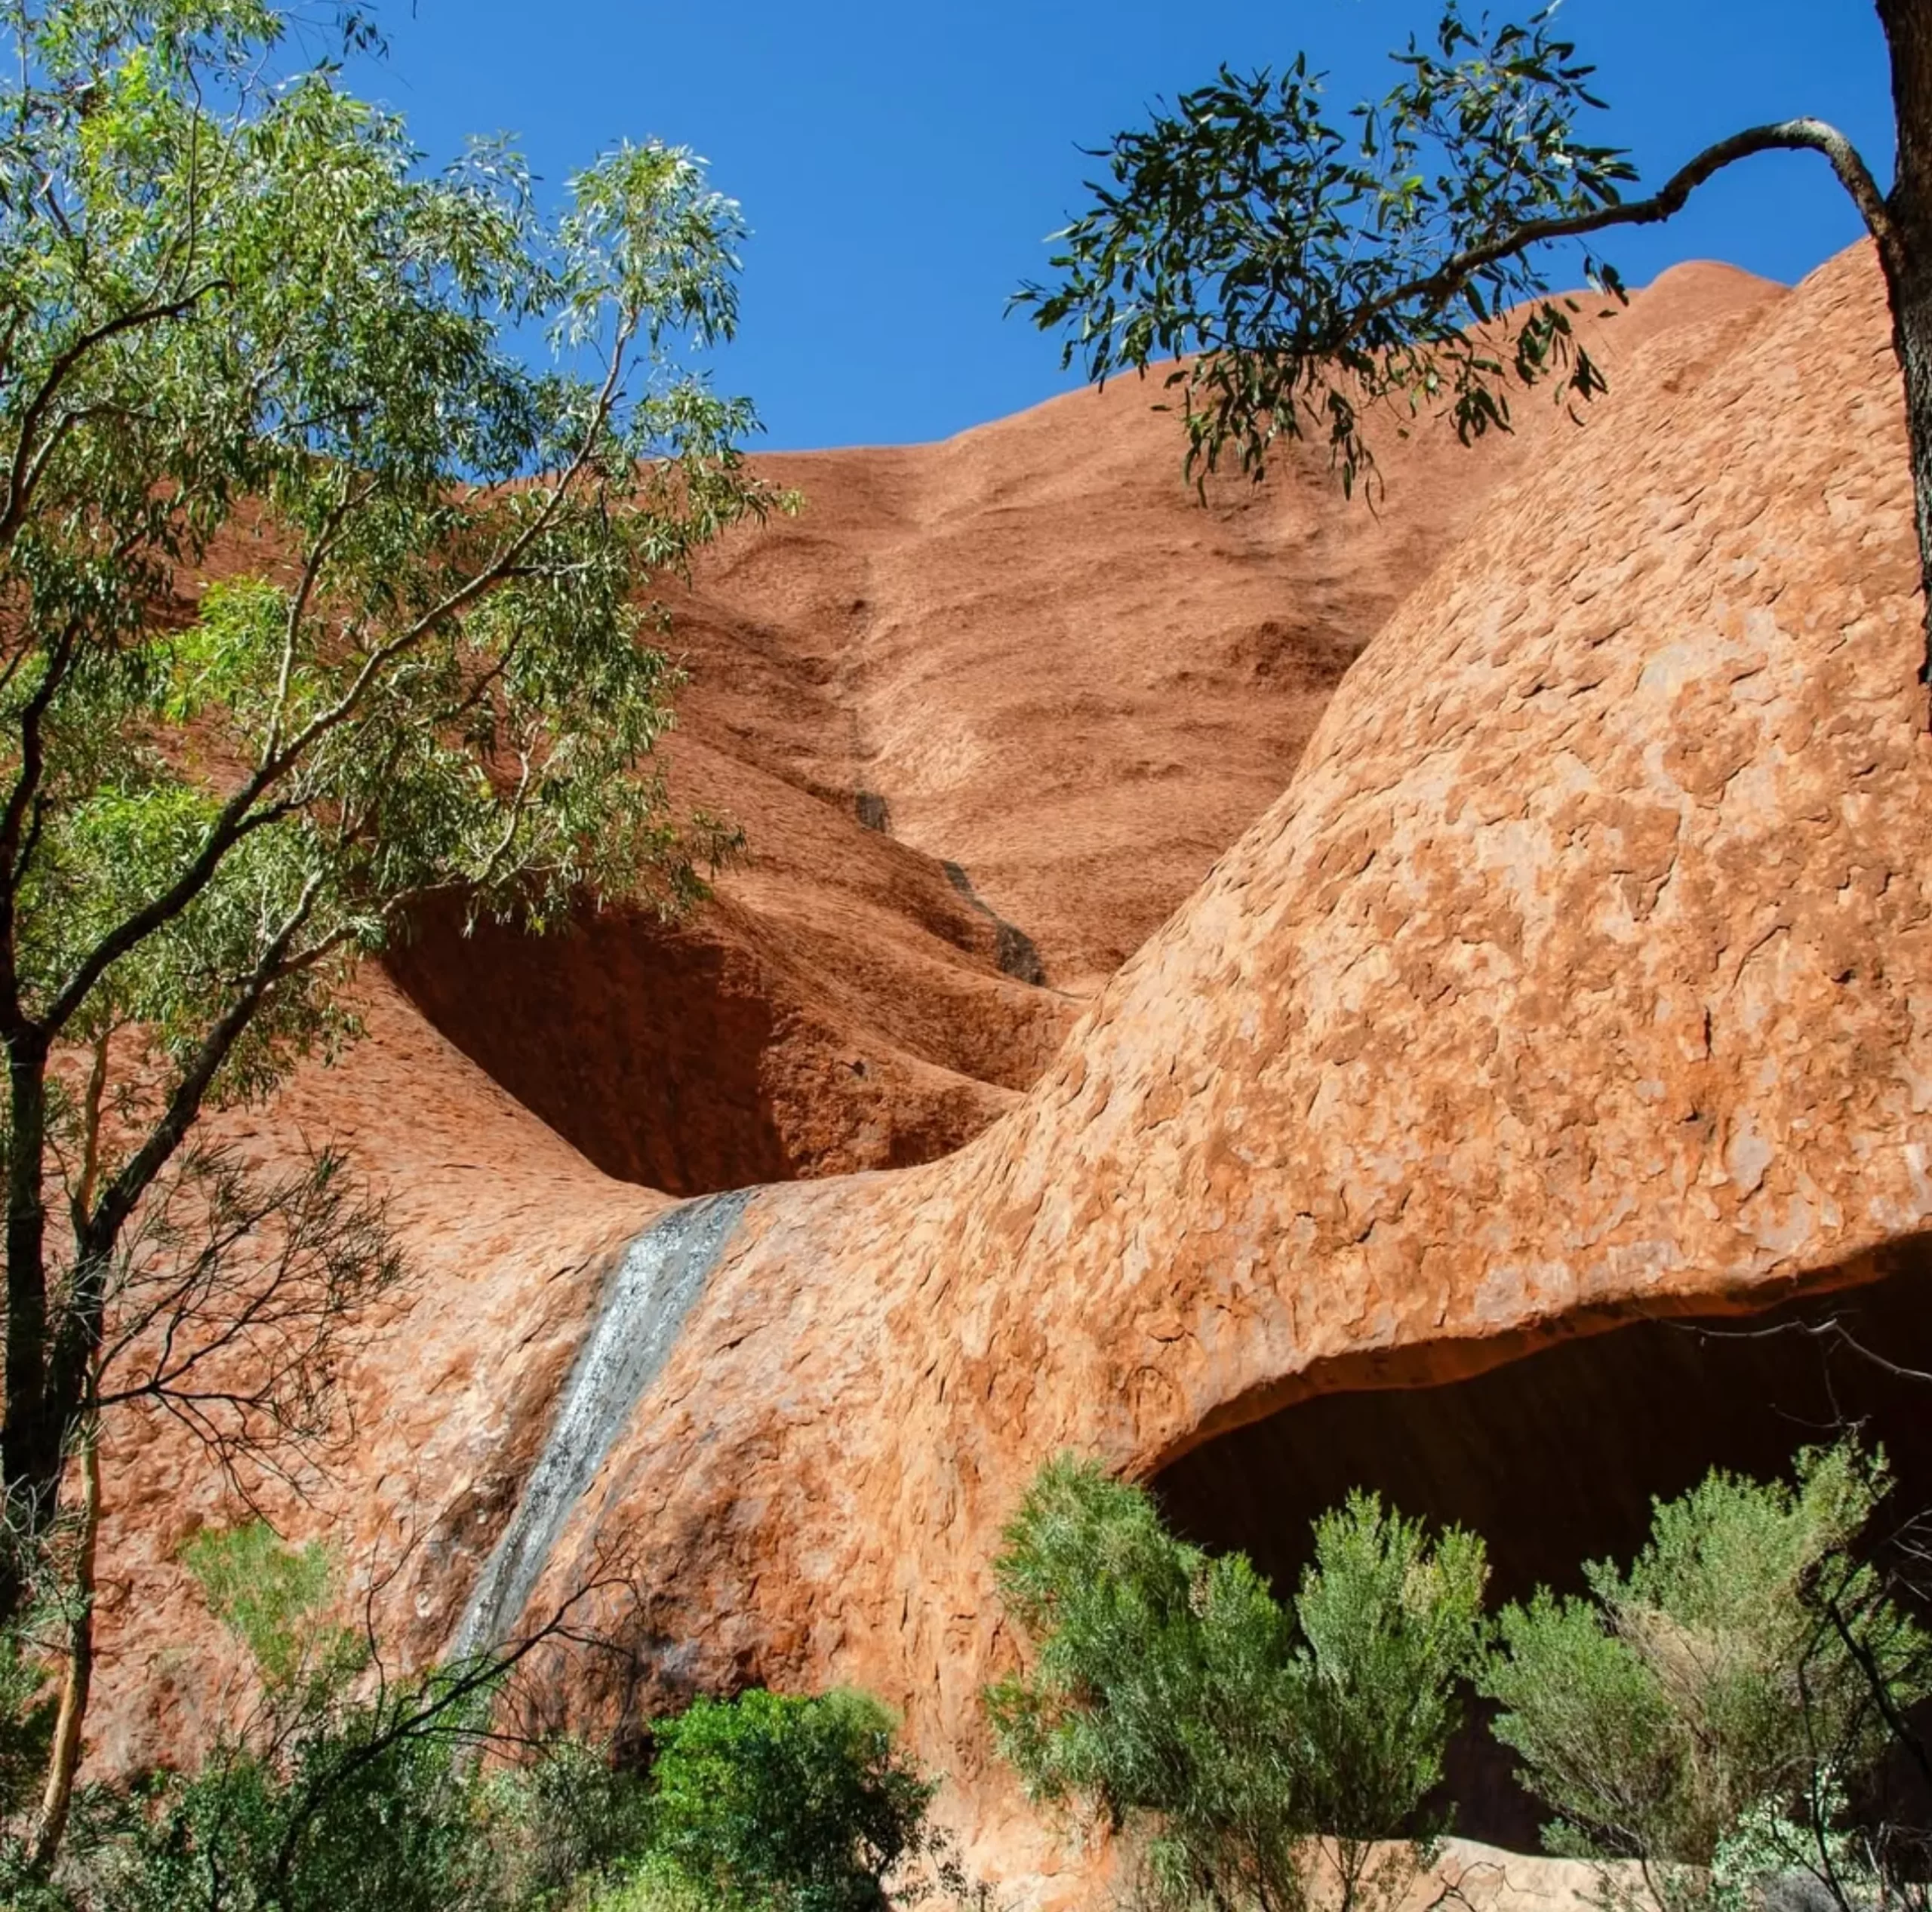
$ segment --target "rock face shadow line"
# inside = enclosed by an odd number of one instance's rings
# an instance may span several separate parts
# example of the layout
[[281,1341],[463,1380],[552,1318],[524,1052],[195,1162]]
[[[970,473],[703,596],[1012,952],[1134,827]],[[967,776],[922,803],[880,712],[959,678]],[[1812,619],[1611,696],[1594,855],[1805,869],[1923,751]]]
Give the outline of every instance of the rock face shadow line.
[[663,1368],[683,1323],[755,1189],[743,1188],[685,1201],[662,1215],[631,1242],[611,1280],[571,1369],[542,1451],[528,1477],[515,1510],[481,1571],[451,1643],[452,1655],[459,1658],[494,1647],[522,1613],[573,1508],[592,1483],[641,1397]]
[[977,893],[966,869],[955,861],[942,860],[941,868],[951,885],[970,905],[992,922],[995,933],[995,966],[1001,973],[1034,987],[1046,986],[1046,971],[1035,945],[1025,932],[1001,916]]

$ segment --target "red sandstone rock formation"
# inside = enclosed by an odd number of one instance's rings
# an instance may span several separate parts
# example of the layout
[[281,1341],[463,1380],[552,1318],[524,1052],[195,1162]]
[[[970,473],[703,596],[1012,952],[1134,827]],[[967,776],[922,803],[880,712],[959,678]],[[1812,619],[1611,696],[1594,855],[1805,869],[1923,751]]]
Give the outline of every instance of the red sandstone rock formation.
[[[1545,393],[1520,400],[1514,436],[1487,439],[1472,455],[1444,430],[1401,438],[1394,417],[1380,436],[1386,508],[1344,500],[1318,453],[1284,462],[1277,481],[1216,481],[1204,510],[1181,477],[1180,430],[1156,382],[1130,380],[1063,398],[935,446],[772,457],[764,468],[805,495],[804,514],[731,541],[706,565],[676,629],[697,672],[685,702],[692,730],[733,755],[811,789],[883,795],[896,838],[964,867],[986,901],[1034,940],[1056,985],[1089,994],[1137,948],[1282,789],[1342,672],[1395,607],[1478,519],[1490,494],[1570,424]],[[1755,309],[1774,288],[1726,267],[1697,265],[1669,272],[1596,337],[1612,370],[1657,334]]]
[[[1780,299],[1743,287],[1627,346],[1603,417],[1502,448],[1515,479],[1480,496],[1481,463],[1415,450],[1438,487],[1417,518],[1460,543],[1404,598],[1399,469],[1381,523],[1351,530],[1386,561],[1380,583],[1350,585],[1363,620],[1402,598],[1323,713],[1287,788],[1100,994],[1024,1098],[965,1148],[929,1166],[760,1189],[556,1544],[539,1603],[614,1545],[647,1565],[652,1596],[605,1617],[650,1651],[665,1681],[862,1682],[903,1708],[919,1750],[955,1778],[955,1812],[983,1835],[1012,1806],[986,1761],[974,1696],[1011,1652],[987,1582],[998,1528],[1038,1462],[1069,1444],[1146,1474],[1217,1434],[1314,1394],[1443,1381],[1629,1317],[1758,1305],[1805,1286],[1863,1277],[1923,1244],[1932,1207],[1932,896],[1922,843],[1932,767],[1915,672],[1918,619],[1900,401],[1875,272],[1854,253]],[[880,791],[907,845],[964,862],[984,895],[1070,975],[1146,926],[1190,854],[1188,816],[1135,783],[1133,764],[1190,761],[1176,669],[1203,669],[1201,810],[1238,828],[1318,699],[1313,686],[1269,705],[1233,646],[1195,647],[1181,553],[1122,572],[1120,602],[1163,622],[1106,632],[1075,616],[1107,581],[1078,567],[1055,618],[963,610],[939,587],[944,539],[847,594],[910,607],[823,648],[864,722],[843,768],[808,723],[789,742],[698,695],[694,736],[797,791]],[[358,1369],[364,1440],[354,1472],[323,1508],[355,1560],[419,1539],[386,1611],[419,1651],[447,1639],[528,1472],[605,1269],[656,1198],[601,1179],[384,994],[370,1047],[334,1079],[312,1071],[257,1128],[265,1147],[294,1117],[337,1126],[392,1175],[425,1272]],[[102,1729],[133,1745],[168,1701],[145,1659],[192,1626],[170,1542],[217,1504],[183,1449],[160,1441],[115,1457],[109,1551],[126,1576],[107,1614]],[[1195,527],[1198,543],[1254,537],[1235,601],[1290,632],[1348,564],[1324,543],[1331,506],[1310,481]],[[1072,436],[1023,420],[880,469],[977,460],[1041,512],[1061,483],[1069,550],[1112,503],[1080,497],[1075,459],[1029,468],[1017,447]],[[809,521],[768,536],[703,588],[779,603],[759,641],[790,671],[830,555],[786,609],[784,558]],[[1060,722],[1104,774],[1084,797],[1043,740]],[[1011,1828],[987,1853],[1012,1879],[1061,1862]],[[998,548],[989,590],[1051,566]],[[1028,774],[1044,801],[1029,850],[1014,791]],[[1034,676],[1051,652],[1070,674],[1050,699]],[[943,681],[921,659],[964,629]],[[704,644],[750,642],[720,611]]]
[[[437,1028],[608,1173],[678,1194],[934,1160],[977,1134],[1037,1077],[1085,998],[1196,886],[1216,857],[1278,795],[1343,671],[1395,605],[1567,417],[1538,395],[1519,406],[1518,434],[1466,451],[1446,432],[1386,441],[1386,508],[1379,515],[1343,500],[1318,456],[1266,487],[1218,482],[1204,510],[1181,479],[1174,418],[1149,409],[1158,389],[1131,381],[1064,398],[937,446],[771,458],[769,475],[803,492],[802,515],[733,536],[673,602],[672,647],[692,671],[670,752],[678,798],[729,813],[746,826],[752,856],[721,882],[719,906],[679,931],[622,911],[589,919],[575,939],[539,942],[435,921],[392,966]],[[1655,333],[1756,306],[1771,288],[1726,268],[1699,266],[1669,274],[1607,330],[1611,368]],[[1000,974],[998,915],[1044,963],[1045,991]]]

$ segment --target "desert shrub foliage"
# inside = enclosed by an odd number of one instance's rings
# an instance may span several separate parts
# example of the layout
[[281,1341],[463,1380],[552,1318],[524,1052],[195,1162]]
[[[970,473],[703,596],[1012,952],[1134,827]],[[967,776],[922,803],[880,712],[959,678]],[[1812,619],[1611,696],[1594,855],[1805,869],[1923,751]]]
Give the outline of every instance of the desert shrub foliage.
[[[1560,1599],[1545,1590],[1499,1615],[1500,1645],[1481,1673],[1482,1689],[1502,1708],[1493,1730],[1521,1757],[1523,1781],[1555,1814],[1546,1837],[1555,1850],[1641,1859],[1673,1895],[1701,1895],[1719,1880],[1771,1865],[1845,1876],[1852,1813],[1848,1800],[1897,1742],[1898,1723],[1932,1691],[1932,1664],[1924,1630],[1889,1594],[1881,1568],[1860,1554],[1860,1542],[1890,1483],[1884,1461],[1847,1440],[1799,1453],[1792,1480],[1761,1483],[1715,1470],[1685,1495],[1657,1504],[1650,1539],[1626,1569],[1604,1560],[1586,1566],[1587,1595]],[[1859,1862],[1869,1870],[1885,1862],[1875,1849]]]
[[1112,1480],[1094,1466],[1063,1458],[1042,1471],[1009,1528],[996,1570],[1004,1603],[1032,1643],[1028,1670],[990,1689],[987,1701],[995,1738],[1037,1799],[1086,1809],[1135,1836],[1155,1896],[1168,1904],[1289,1907],[1306,1903],[1319,1878],[1332,1879],[1345,1905],[1413,1873],[1423,1802],[1441,1778],[1444,1748],[1461,1712],[1457,1683],[1478,1651],[1484,1560],[1481,1542],[1456,1529],[1434,1538],[1369,1495],[1358,1495],[1316,1524],[1312,1559],[1291,1602],[1282,1603],[1243,1555],[1214,1557],[1173,1535],[1146,1490]]

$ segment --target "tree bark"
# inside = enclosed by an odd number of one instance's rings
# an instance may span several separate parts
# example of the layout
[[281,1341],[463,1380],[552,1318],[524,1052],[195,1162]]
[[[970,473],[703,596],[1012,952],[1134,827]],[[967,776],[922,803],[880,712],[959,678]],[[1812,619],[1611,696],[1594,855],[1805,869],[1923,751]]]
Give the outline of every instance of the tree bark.
[[[45,1046],[31,1032],[20,1032],[8,1044],[8,1062],[11,1126],[8,1142],[6,1243],[6,1402],[4,1422],[0,1422],[0,1487],[7,1496],[5,1517],[26,1522],[28,1538],[42,1529],[57,1491],[64,1429],[46,1396],[46,1362],[49,1344],[44,1189],[47,1098]],[[26,1583],[17,1546],[0,1547],[0,1625],[17,1616]]]
[[1932,723],[1932,0],[1877,0],[1877,9],[1890,51],[1898,149],[1897,177],[1887,204],[1894,229],[1893,243],[1881,247],[1894,327],[1894,345],[1905,387],[1925,622],[1925,641],[1920,675],[1928,694],[1928,723]]
[[94,1606],[96,1587],[96,1544],[100,1520],[100,1492],[97,1428],[90,1426],[82,1436],[78,1455],[82,1478],[81,1532],[71,1592],[77,1603],[69,1630],[68,1666],[63,1681],[43,1797],[29,1850],[31,1864],[42,1871],[51,1864],[65,1833],[82,1748],[82,1731],[91,1693],[94,1655]]

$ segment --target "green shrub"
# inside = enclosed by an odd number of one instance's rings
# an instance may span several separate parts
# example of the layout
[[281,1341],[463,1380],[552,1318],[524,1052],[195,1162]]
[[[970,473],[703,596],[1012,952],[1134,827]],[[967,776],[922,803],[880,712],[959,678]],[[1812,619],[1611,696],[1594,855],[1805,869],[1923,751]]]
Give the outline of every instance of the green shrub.
[[285,1720],[313,1708],[326,1708],[369,1661],[368,1644],[363,1635],[339,1623],[340,1567],[334,1551],[319,1540],[297,1548],[284,1545],[265,1521],[254,1520],[232,1529],[204,1529],[182,1548],[179,1557],[199,1584],[210,1613],[249,1652],[266,1706]]
[[1443,1751],[1459,1716],[1455,1684],[1480,1652],[1484,1559],[1480,1541],[1453,1529],[1432,1544],[1421,1528],[1361,1494],[1316,1523],[1315,1557],[1289,1609],[1241,1554],[1214,1557],[1171,1535],[1145,1490],[1111,1480],[1097,1467],[1063,1458],[1042,1470],[1010,1527],[995,1571],[1005,1606],[1034,1643],[1032,1670],[989,1689],[986,1701],[996,1741],[1038,1799],[1083,1804],[1140,1836],[1154,1892],[1168,1903],[1295,1907],[1306,1900],[1317,1867],[1332,1867],[1346,1906],[1371,1883],[1374,1842],[1418,1833],[1422,1801],[1441,1778]]
[[339,1622],[340,1577],[334,1554],[319,1543],[291,1548],[260,1522],[199,1534],[182,1552],[214,1615],[251,1653],[261,1699],[239,1734],[223,1734],[196,1772],[158,1773],[96,1830],[85,1898],[103,1912],[189,1912],[197,1907],[255,1912],[432,1912],[487,1901],[494,1860],[459,1754],[486,1725],[491,1686],[443,1672],[378,1686],[371,1696],[358,1697],[357,1681],[371,1658],[366,1640]]
[[319,1545],[292,1549],[260,1523],[196,1537],[183,1557],[201,1582],[211,1612],[250,1650],[261,1696],[241,1731],[223,1735],[195,1772],[158,1773],[132,1792],[97,1791],[84,1802],[65,1876],[76,1903],[93,1912],[481,1912],[563,1904],[575,1874],[611,1859],[617,1779],[590,1749],[565,1742],[522,1769],[487,1770],[476,1757],[499,1685],[488,1665],[454,1667],[404,1679],[378,1677],[365,1637],[339,1622],[340,1580],[334,1555]]
[[534,1759],[497,1766],[484,1775],[480,1790],[485,1817],[484,1835],[497,1856],[503,1902],[521,1912],[559,1912],[589,1904],[600,1890],[639,1858],[645,1849],[649,1832],[645,1781],[638,1772],[614,1763],[603,1748],[565,1735],[548,1742]]
[[875,1700],[852,1692],[801,1698],[753,1689],[731,1703],[700,1699],[682,1715],[654,1728],[657,1752],[652,1772],[648,1854],[625,1904],[667,1900],[712,1912],[872,1912],[886,1905],[884,1880],[904,1863],[939,1851],[925,1818],[934,1788],[895,1752],[892,1718]]
[[225,1744],[192,1776],[168,1775],[155,1782],[122,1837],[96,1854],[88,1904],[103,1912],[447,1912],[500,1903],[497,1855],[485,1837],[472,1791],[457,1762],[458,1741],[441,1735],[408,1735],[383,1746],[383,1708],[353,1705],[306,1730],[281,1758]]
[[[51,1882],[26,1867],[20,1841],[0,1841],[0,1906],[26,1912],[574,1912],[638,1905],[711,1912],[881,1912],[887,1876],[915,1861],[949,1886],[958,1880],[925,1815],[934,1789],[895,1752],[891,1717],[856,1692],[796,1698],[755,1691],[729,1705],[705,1700],[655,1729],[657,1755],[648,1777],[617,1768],[598,1748],[560,1738],[512,1762],[485,1758],[503,1671],[500,1663],[472,1661],[404,1678],[383,1673],[363,1634],[341,1625],[338,1565],[326,1547],[291,1548],[258,1523],[199,1535],[182,1552],[214,1615],[249,1651],[260,1694],[242,1726],[221,1735],[197,1770],[154,1773],[139,1786],[89,1788],[78,1798],[59,1877]],[[40,1678],[0,1648],[0,1784],[6,1780],[9,1720],[30,1738],[46,1705]]]
[[0,1829],[14,1826],[37,1801],[52,1737],[58,1701],[56,1691],[45,1669],[25,1648],[20,1632],[0,1631]]
[[1604,1561],[1585,1568],[1590,1597],[1558,1600],[1545,1590],[1500,1616],[1500,1647],[1483,1670],[1481,1689],[1503,1706],[1493,1730],[1521,1756],[1522,1782],[1556,1813],[1546,1840],[1561,1852],[1628,1855],[1704,1874],[1721,1859],[1734,1873],[1743,1850],[1776,1844],[1779,1826],[1808,1826],[1812,1850],[1826,1852],[1844,1790],[1869,1772],[1890,1741],[1881,1701],[1903,1710],[1930,1692],[1926,1640],[1853,1550],[1888,1483],[1884,1465],[1847,1441],[1798,1456],[1795,1483],[1760,1483],[1717,1471],[1677,1500],[1657,1502],[1651,1539],[1626,1572]]
[[488,1698],[467,1698],[433,1729],[394,1731],[406,1706],[413,1718],[435,1702],[440,1676],[398,1690],[394,1701],[346,1705],[306,1724],[274,1752],[227,1743],[192,1775],[160,1775],[131,1795],[94,1795],[77,1831],[65,1878],[82,1912],[560,1912],[588,1904],[601,1884],[643,1852],[646,1827],[640,1779],[614,1769],[595,1747],[560,1739],[523,1764],[486,1767],[475,1757]]

